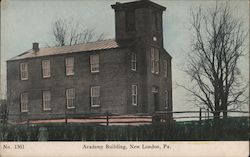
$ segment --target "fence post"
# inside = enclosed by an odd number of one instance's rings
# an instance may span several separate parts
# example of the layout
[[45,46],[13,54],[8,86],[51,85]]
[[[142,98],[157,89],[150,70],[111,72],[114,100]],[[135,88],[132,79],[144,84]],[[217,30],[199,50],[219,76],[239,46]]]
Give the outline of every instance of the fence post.
[[202,109],[200,107],[199,116],[199,138],[203,137],[202,136]]
[[30,122],[29,118],[29,114],[27,114],[27,125],[28,127]]
[[28,117],[27,120],[27,126],[29,126],[30,121]]
[[106,115],[106,125],[109,126],[109,112],[107,110]]
[[204,112],[204,119],[206,122],[207,118],[207,114],[205,110]]
[[209,116],[209,108],[207,109],[208,113],[208,121],[210,117]]
[[65,123],[67,124],[68,123],[67,114],[65,111]]
[[202,109],[200,107],[199,116],[199,120],[201,124],[202,116]]

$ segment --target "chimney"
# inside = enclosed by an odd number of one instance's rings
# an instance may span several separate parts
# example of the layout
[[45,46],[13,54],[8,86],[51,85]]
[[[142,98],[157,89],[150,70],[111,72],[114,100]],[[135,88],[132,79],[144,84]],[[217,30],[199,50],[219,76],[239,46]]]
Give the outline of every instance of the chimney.
[[39,52],[39,43],[35,42],[33,44],[33,49],[32,47],[33,51],[37,52],[38,50]]

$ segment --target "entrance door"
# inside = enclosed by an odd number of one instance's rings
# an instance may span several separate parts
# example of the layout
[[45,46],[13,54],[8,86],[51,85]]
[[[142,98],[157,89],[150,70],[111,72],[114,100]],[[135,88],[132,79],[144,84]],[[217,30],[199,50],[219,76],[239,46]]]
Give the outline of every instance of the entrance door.
[[159,97],[159,90],[157,86],[152,86],[152,90],[153,98],[154,111],[159,111],[160,110]]
[[154,102],[155,110],[155,111],[159,111],[160,110],[159,99],[159,94],[157,93],[153,93]]

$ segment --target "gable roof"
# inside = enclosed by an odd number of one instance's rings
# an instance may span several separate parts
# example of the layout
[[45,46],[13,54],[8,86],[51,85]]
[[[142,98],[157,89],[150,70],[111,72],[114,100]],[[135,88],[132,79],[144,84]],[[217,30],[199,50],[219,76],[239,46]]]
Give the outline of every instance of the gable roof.
[[33,49],[31,49],[17,56],[10,59],[9,61],[22,59],[39,57],[44,56],[56,55],[73,53],[78,52],[85,52],[99,50],[104,50],[117,48],[122,47],[114,40],[116,39],[107,39],[109,40],[104,40],[95,42],[91,42],[83,44],[72,45],[70,46],[52,47],[39,48],[39,50],[35,52]]

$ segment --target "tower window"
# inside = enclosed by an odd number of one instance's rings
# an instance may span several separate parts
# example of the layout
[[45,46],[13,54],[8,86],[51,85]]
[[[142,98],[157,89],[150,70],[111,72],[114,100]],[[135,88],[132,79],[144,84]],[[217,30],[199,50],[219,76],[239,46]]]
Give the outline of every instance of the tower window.
[[135,29],[135,11],[133,10],[130,10],[126,11],[126,16],[125,14],[126,18],[126,31],[134,31]]
[[165,90],[165,109],[168,110],[169,108],[169,95],[168,90]]
[[136,53],[133,52],[131,55],[131,69],[132,71],[136,71],[136,67],[137,69],[136,64]]
[[167,60],[164,60],[164,77],[167,78],[168,74],[168,64]]
[[137,85],[132,85],[132,105],[138,106],[137,105]]
[[159,50],[157,48],[153,48],[152,46],[151,51],[151,72],[155,74],[159,74]]
[[156,11],[154,12],[153,13],[153,17],[154,23],[153,21],[154,26],[154,30],[159,31],[160,29],[160,14]]

